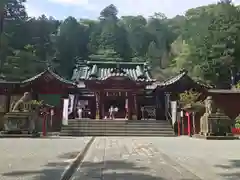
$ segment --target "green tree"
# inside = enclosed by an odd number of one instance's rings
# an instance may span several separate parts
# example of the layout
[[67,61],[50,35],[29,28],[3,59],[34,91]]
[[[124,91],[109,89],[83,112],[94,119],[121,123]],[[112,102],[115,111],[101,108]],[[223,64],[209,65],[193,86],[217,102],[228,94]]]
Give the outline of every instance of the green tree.
[[83,47],[82,46],[81,41],[81,37],[84,37],[84,33],[83,28],[80,23],[78,23],[76,19],[73,17],[68,17],[68,18],[64,20],[64,22],[60,25],[58,34],[56,37],[56,44],[55,42],[56,48],[56,60],[59,64],[59,66],[58,71],[64,76],[68,78],[71,76],[74,66],[75,68],[76,58],[81,56],[79,49],[79,46]]
[[191,47],[191,56],[195,59],[199,59],[193,64],[199,66],[203,73],[204,79],[209,80],[213,83],[218,85],[222,87],[230,83],[230,68],[238,65],[239,62],[236,60],[238,55],[237,50],[239,46],[239,22],[240,18],[239,10],[229,1],[222,1],[222,2],[189,10],[186,14],[186,18],[185,29],[183,36],[186,40],[187,44]]

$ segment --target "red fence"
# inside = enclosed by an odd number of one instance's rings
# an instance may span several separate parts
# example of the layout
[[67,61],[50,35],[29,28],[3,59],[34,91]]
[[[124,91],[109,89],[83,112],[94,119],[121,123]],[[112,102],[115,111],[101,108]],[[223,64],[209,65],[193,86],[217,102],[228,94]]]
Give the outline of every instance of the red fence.
[[237,134],[240,135],[240,128],[232,128],[232,132],[233,134]]

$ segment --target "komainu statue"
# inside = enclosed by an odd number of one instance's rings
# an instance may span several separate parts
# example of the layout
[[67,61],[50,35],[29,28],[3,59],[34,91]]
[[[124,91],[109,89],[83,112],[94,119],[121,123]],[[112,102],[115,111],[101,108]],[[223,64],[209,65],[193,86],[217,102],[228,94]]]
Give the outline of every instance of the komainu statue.
[[205,113],[209,114],[216,113],[217,109],[213,101],[211,96],[208,96],[205,101],[205,111],[206,109]]
[[205,107],[206,111],[200,120],[200,135],[202,135],[206,137],[211,136],[232,136],[231,131],[231,119],[227,116],[221,110],[217,108],[211,96],[208,96],[205,101]]
[[24,103],[25,103],[31,99],[31,93],[27,92],[25,92],[23,96],[16,102],[11,110],[12,111],[21,111],[23,109]]

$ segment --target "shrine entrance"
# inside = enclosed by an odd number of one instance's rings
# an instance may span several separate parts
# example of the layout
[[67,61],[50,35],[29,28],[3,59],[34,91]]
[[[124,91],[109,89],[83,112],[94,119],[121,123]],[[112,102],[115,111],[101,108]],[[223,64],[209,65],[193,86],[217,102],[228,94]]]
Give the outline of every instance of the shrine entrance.
[[125,93],[117,92],[107,92],[106,91],[103,105],[104,107],[104,118],[105,116],[109,117],[109,110],[111,106],[114,108],[118,108],[116,109],[119,111],[115,112],[115,118],[119,118],[122,119],[126,117],[126,99],[127,97],[123,94]]

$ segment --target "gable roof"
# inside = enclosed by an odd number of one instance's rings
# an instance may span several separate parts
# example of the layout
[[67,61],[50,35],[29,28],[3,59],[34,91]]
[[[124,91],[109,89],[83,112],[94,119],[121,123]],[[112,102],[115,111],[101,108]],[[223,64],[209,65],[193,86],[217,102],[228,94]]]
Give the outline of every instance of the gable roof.
[[76,84],[74,82],[67,80],[55,73],[49,68],[48,69],[30,78],[20,82],[22,83],[20,84],[25,84],[30,83],[48,75],[50,75],[50,76],[58,81],[60,81],[62,83],[70,85],[74,85],[75,86]]
[[123,77],[127,77],[132,80],[138,82],[153,82],[155,81],[152,77],[147,63],[126,62],[106,61],[105,62],[101,61],[87,61],[87,62],[76,67],[76,68],[73,73],[72,80],[72,81],[91,80],[98,80],[100,81],[108,79],[110,77],[119,76]]
[[201,88],[208,89],[213,88],[212,86],[202,83],[198,81],[193,80],[190,76],[189,78],[188,72],[184,70],[177,75],[169,78],[162,82],[156,82],[151,85],[146,87],[146,89],[151,90],[155,90],[157,88],[163,89],[174,85],[174,84],[185,81],[186,82],[194,84],[198,87]]

